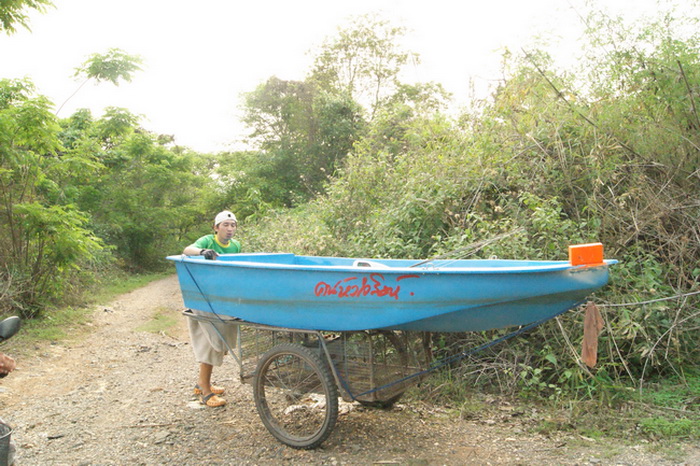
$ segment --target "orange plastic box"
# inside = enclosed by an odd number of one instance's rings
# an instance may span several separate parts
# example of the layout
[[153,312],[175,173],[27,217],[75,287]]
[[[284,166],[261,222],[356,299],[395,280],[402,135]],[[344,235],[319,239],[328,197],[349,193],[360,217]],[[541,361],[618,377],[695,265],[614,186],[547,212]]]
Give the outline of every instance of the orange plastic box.
[[569,261],[573,266],[590,265],[603,265],[603,243],[588,243],[590,244],[573,245],[569,246]]

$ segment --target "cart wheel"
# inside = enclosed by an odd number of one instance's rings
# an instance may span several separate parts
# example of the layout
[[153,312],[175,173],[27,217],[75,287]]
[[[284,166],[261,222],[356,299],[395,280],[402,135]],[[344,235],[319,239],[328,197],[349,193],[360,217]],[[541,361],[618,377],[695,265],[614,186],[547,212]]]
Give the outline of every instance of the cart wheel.
[[330,434],[336,422],[338,414],[338,391],[330,370],[317,354],[305,347],[295,344],[286,343],[276,346],[263,355],[257,366],[253,387],[256,407],[263,423],[270,433],[282,443],[295,448],[311,449],[321,444]]

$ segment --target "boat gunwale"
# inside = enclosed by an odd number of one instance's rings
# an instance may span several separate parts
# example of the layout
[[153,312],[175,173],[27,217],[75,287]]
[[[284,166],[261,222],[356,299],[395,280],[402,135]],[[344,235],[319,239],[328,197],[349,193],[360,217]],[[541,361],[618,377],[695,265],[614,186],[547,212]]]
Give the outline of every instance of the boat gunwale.
[[[385,274],[404,274],[409,273],[432,274],[500,274],[560,272],[568,270],[575,272],[615,265],[618,261],[614,259],[605,259],[603,263],[599,264],[573,266],[567,261],[538,261],[499,259],[493,259],[501,263],[508,262],[519,263],[532,262],[532,265],[503,266],[489,267],[484,266],[462,267],[442,267],[428,264],[417,267],[396,267],[382,264],[386,267],[366,267],[351,265],[292,264],[277,262],[259,262],[246,260],[224,261],[209,261],[202,257],[181,255],[170,255],[166,259],[177,262],[212,265],[223,267],[265,269],[285,271],[332,272],[346,272],[370,274],[374,273]],[[331,259],[353,260],[349,258],[312,256],[298,256],[294,254],[282,253],[255,253],[249,254],[243,253],[249,256],[274,256],[315,257],[323,259]],[[240,256],[240,254],[222,254],[223,257],[232,256]],[[476,259],[480,264],[492,259]],[[382,261],[382,259],[359,259],[366,260]],[[458,261],[443,261],[453,263]]]

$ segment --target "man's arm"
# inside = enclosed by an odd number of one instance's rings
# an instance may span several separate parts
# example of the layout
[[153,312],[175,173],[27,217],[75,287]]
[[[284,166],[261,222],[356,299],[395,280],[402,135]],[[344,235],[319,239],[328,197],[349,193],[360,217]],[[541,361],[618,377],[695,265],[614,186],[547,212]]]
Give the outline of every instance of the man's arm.
[[195,255],[200,255],[203,249],[197,247],[193,244],[188,246],[184,249],[183,254],[192,256]]
[[218,253],[211,249],[199,248],[194,244],[189,246],[184,249],[183,254],[191,256],[199,255],[203,255],[206,259],[210,260],[214,260],[218,257]]

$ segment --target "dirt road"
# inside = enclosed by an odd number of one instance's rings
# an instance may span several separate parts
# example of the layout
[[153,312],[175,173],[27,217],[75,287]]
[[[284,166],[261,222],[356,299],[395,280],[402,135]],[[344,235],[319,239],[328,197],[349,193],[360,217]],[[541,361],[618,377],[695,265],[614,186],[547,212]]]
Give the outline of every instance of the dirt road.
[[[239,384],[235,363],[228,357],[223,367],[215,370],[215,380],[227,388],[228,406],[218,409],[204,408],[191,393],[197,373],[181,311],[183,306],[175,277],[169,277],[117,298],[114,302],[96,309],[88,333],[71,341],[28,351],[18,361],[19,369],[0,382],[0,413],[15,429],[13,437],[19,448],[19,465],[204,464],[380,464],[425,465],[460,464],[677,464],[654,452],[645,444],[617,445],[573,435],[553,438],[534,434],[506,407],[496,416],[475,420],[459,419],[438,408],[416,403],[399,404],[387,412],[353,405],[349,413],[341,415],[331,436],[320,448],[311,451],[295,450],[281,445],[265,430],[255,410],[250,386]],[[166,333],[152,333],[142,328],[157,314],[174,316],[179,324]],[[683,445],[686,464],[700,464],[700,449]]]

